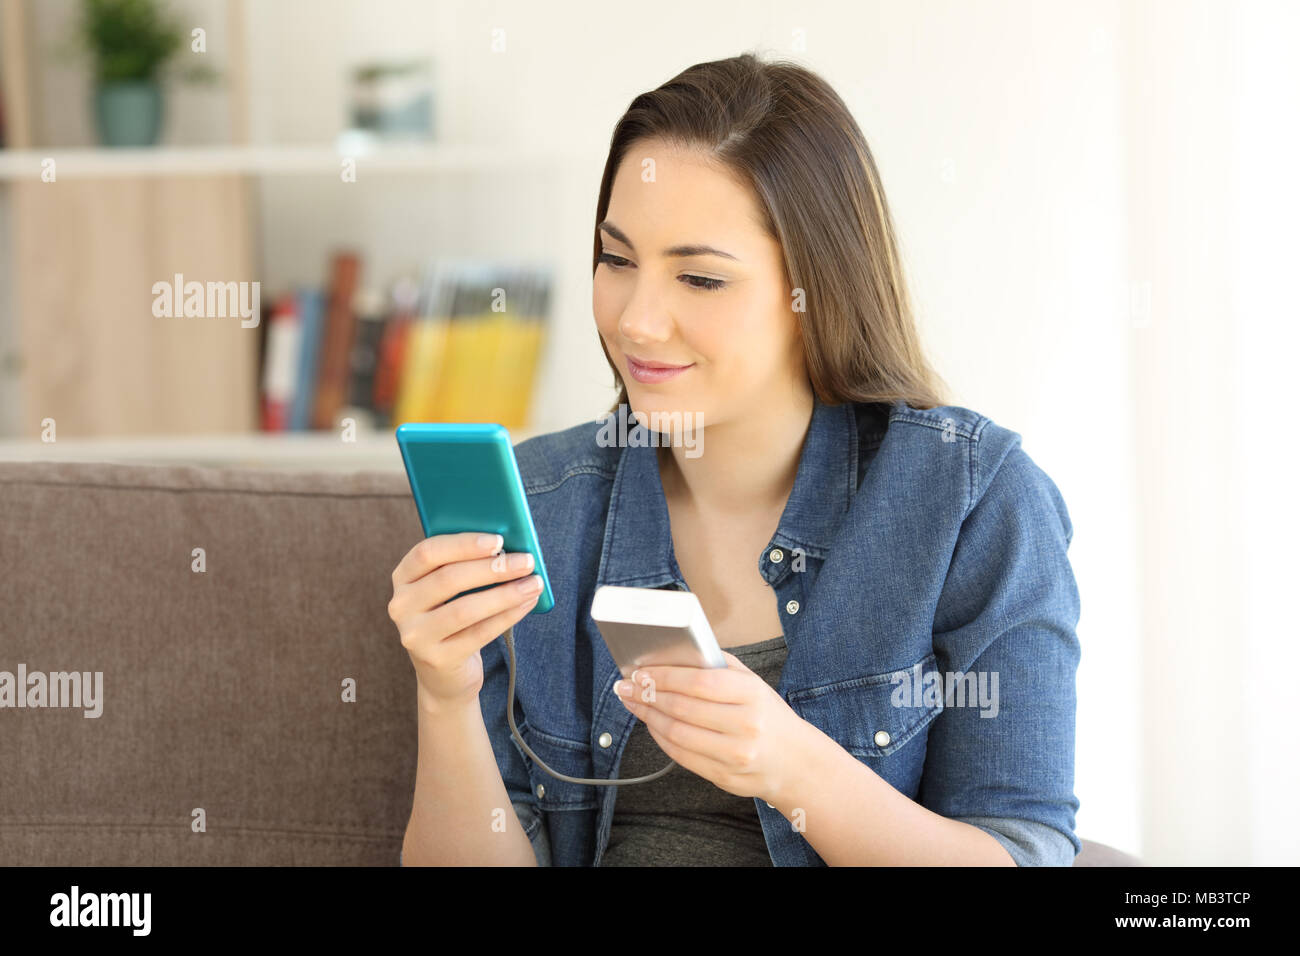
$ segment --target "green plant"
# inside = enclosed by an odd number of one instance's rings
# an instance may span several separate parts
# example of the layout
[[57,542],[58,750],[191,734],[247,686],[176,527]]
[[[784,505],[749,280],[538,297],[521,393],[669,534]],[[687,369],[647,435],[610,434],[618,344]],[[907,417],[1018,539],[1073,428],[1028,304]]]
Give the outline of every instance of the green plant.
[[[182,47],[185,35],[177,21],[168,14],[159,0],[82,0],[82,17],[79,27],[81,40],[93,56],[95,77],[100,84],[122,81],[151,81],[157,79],[162,69]],[[206,80],[214,78],[216,73],[203,65],[183,71],[183,79]]]
[[404,76],[409,74],[418,73],[427,68],[427,61],[422,59],[407,61],[381,62],[359,65],[353,68],[353,74],[354,80],[360,83],[370,83],[389,76]]

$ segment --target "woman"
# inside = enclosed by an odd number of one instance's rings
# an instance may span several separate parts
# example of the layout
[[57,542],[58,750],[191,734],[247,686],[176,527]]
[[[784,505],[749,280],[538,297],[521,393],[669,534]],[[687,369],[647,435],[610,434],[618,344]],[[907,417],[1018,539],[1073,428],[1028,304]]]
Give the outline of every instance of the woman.
[[[1070,865],[1075,854],[1073,772],[1078,596],[1066,553],[1073,529],[1057,488],[1019,447],[1019,436],[971,410],[946,405],[918,344],[887,204],[871,154],[849,111],[825,81],[801,67],[744,56],[697,65],[633,102],[614,132],[597,206],[593,298],[596,327],[621,392],[607,419],[524,441],[515,449],[557,604],[548,614],[528,616],[537,600],[527,556],[495,554],[500,539],[466,533],[421,541],[396,568],[390,609],[419,677],[419,765],[402,862],[451,864]],[[689,589],[697,595],[728,658],[727,670],[651,667],[623,682],[588,612],[600,584]],[[529,749],[561,775],[601,781],[645,775],[675,760],[673,771],[644,785],[600,786],[554,778],[525,756],[508,729],[505,631],[512,627],[517,659],[514,716]],[[637,419],[624,442],[613,422],[629,408]]]

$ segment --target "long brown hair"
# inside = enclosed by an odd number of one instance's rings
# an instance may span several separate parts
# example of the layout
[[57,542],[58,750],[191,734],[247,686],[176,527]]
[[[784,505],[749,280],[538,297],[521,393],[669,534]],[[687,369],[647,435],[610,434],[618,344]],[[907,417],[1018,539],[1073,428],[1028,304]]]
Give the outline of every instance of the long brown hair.
[[[646,138],[661,139],[678,146],[702,149],[749,184],[757,197],[767,232],[782,246],[788,288],[804,290],[804,309],[798,313],[807,370],[813,390],[824,403],[904,401],[916,409],[945,405],[943,382],[929,365],[920,346],[889,209],[872,154],[852,114],[832,87],[814,72],[792,62],[763,62],[750,52],[731,58],[695,64],[654,90],[635,97],[615,128],[601,183],[595,221],[593,276],[602,250],[599,225],[605,219],[616,172],[632,142]],[[627,401],[626,386],[602,341],[601,345],[620,390],[611,412]]]

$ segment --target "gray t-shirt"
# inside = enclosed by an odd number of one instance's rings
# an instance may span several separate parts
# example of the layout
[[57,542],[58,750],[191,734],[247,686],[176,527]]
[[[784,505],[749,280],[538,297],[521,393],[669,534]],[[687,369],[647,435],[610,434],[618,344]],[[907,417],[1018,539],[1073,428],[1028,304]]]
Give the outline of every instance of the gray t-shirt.
[[[600,861],[601,866],[772,866],[753,797],[740,797],[727,792],[679,765],[660,778],[649,783],[617,788],[609,844]],[[642,722],[637,720],[618,767],[620,778],[651,774],[670,762]],[[775,689],[788,653],[783,635],[772,639],[726,649]]]

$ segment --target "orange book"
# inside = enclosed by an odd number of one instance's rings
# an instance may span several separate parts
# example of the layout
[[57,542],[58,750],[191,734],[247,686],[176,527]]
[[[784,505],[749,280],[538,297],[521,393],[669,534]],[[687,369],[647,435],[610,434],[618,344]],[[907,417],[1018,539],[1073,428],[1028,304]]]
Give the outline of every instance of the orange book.
[[372,397],[372,406],[375,410],[377,421],[385,423],[391,422],[403,365],[406,341],[418,302],[419,286],[414,280],[403,278],[394,283],[391,296],[393,312],[386,324],[379,344]]

